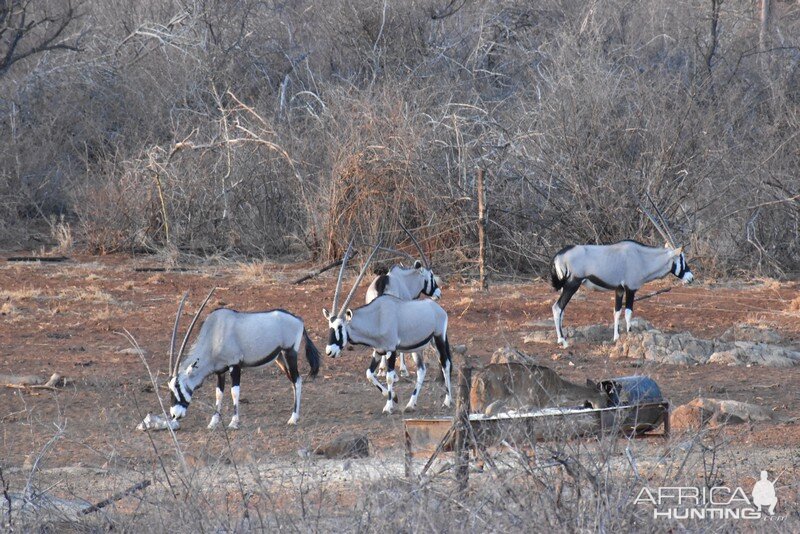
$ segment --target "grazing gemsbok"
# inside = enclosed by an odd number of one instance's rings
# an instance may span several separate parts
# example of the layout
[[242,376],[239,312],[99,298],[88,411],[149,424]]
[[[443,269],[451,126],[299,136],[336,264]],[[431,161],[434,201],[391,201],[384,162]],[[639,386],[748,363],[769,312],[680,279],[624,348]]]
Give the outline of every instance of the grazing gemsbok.
[[228,309],[218,309],[209,314],[202,326],[199,334],[182,364],[181,359],[187,341],[199,315],[211,295],[210,293],[192,321],[173,365],[173,358],[176,332],[183,305],[183,300],[179,307],[173,332],[170,353],[170,366],[172,377],[169,383],[172,405],[169,412],[175,420],[184,417],[194,392],[208,376],[215,373],[217,377],[216,400],[215,411],[207,428],[213,429],[219,424],[223,397],[226,372],[230,372],[232,383],[231,394],[233,402],[233,414],[228,428],[236,429],[239,425],[239,393],[241,368],[261,366],[275,361],[292,383],[294,395],[293,411],[287,424],[296,424],[299,418],[301,398],[302,380],[298,371],[298,354],[301,343],[305,339],[305,354],[311,368],[310,377],[317,376],[320,364],[319,352],[307,334],[302,319],[284,310],[275,310],[263,312],[239,312]]
[[[401,265],[396,265],[373,280],[366,293],[366,303],[368,304],[380,295],[390,295],[403,300],[416,300],[423,294],[437,301],[441,296],[441,290],[438,286],[437,278],[434,274],[430,263],[416,239],[404,225],[400,223],[404,231],[409,235],[420,254],[423,261],[417,260],[401,251],[392,251],[407,256],[413,263],[413,267],[405,267]],[[399,353],[400,371],[401,376],[410,376],[405,364],[404,353]],[[418,370],[419,368],[419,357],[417,353],[411,353]],[[383,356],[378,369],[386,369],[386,357]]]
[[[619,340],[619,324],[623,295],[625,296],[625,309],[626,331],[630,331],[635,293],[646,283],[671,273],[686,283],[692,282],[694,277],[687,263],[682,247],[677,247],[668,230],[662,229],[653,217],[641,207],[667,242],[665,248],[648,246],[632,240],[627,240],[611,245],[570,245],[559,251],[552,260],[551,269],[552,286],[557,290],[561,290],[561,296],[552,307],[558,343],[566,348],[568,344],[563,334],[562,323],[564,310],[572,297],[582,284],[595,289],[615,290],[614,341]],[[665,229],[667,224],[662,217]]]
[[[338,356],[346,344],[364,345],[373,348],[372,360],[365,376],[388,398],[383,413],[391,414],[397,406],[398,398],[394,390],[396,380],[395,359],[398,351],[410,351],[421,348],[433,339],[438,353],[447,391],[444,406],[451,406],[451,371],[452,363],[447,334],[448,314],[433,300],[417,300],[405,301],[389,295],[378,296],[368,304],[354,310],[347,308],[372,258],[379,247],[376,246],[362,269],[342,307],[336,312],[344,272],[351,250],[350,246],[345,254],[340,271],[332,307],[333,313],[323,308],[323,314],[329,323],[329,339],[325,353],[332,357]],[[417,359],[418,370],[415,388],[405,410],[411,410],[415,408],[425,375],[425,364],[420,354]],[[379,355],[387,355],[387,387],[383,386],[374,374],[380,360]]]

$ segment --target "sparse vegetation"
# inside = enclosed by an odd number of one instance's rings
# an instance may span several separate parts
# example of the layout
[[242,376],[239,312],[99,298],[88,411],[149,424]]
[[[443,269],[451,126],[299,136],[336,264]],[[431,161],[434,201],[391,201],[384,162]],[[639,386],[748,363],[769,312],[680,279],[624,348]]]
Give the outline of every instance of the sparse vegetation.
[[[636,207],[645,190],[656,198],[704,272],[794,275],[800,258],[800,196],[795,173],[800,164],[796,135],[800,125],[800,10],[796,2],[773,1],[770,22],[762,25],[758,3],[740,1],[546,2],[400,2],[334,1],[207,3],[140,2],[126,7],[87,0],[53,12],[53,23],[40,26],[21,43],[54,44],[36,49],[20,47],[0,71],[0,133],[6,141],[0,149],[0,225],[6,238],[19,245],[39,227],[35,222],[65,216],[48,240],[64,251],[74,242],[95,252],[138,251],[260,257],[337,257],[352,234],[370,239],[380,230],[399,240],[398,216],[415,227],[437,262],[471,270],[475,256],[475,168],[487,168],[490,268],[504,273],[541,272],[551,254],[566,242],[607,242],[630,237],[660,242]],[[35,15],[49,3],[15,2]]]

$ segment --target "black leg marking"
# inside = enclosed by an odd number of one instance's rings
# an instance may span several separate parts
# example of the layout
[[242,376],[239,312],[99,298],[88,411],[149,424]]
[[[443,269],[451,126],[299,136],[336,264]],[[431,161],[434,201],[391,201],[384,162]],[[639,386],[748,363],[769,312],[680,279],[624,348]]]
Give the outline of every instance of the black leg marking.
[[625,292],[624,288],[620,286],[616,288],[615,293],[615,312],[620,311],[622,307],[622,303]]
[[[387,377],[391,373],[395,372],[396,361],[396,357],[397,351],[391,351],[387,359]],[[394,389],[393,384],[390,393],[391,393],[393,402],[398,403],[398,398]]]
[[[240,385],[241,373],[241,368],[238,364],[230,367],[230,371],[231,377],[232,388],[237,388],[237,393]],[[239,413],[239,400],[238,395],[234,397],[233,417],[238,417]]]
[[632,290],[625,287],[625,308],[632,311],[635,297],[636,290]]
[[558,301],[558,305],[563,312],[571,299],[578,290],[582,284],[582,280],[569,280],[562,289],[562,293]]
[[[370,365],[368,369],[372,374],[374,377],[375,372],[379,365],[381,360],[381,358],[376,358],[374,354],[373,356]],[[376,385],[376,387],[383,395],[383,390],[380,386]]]

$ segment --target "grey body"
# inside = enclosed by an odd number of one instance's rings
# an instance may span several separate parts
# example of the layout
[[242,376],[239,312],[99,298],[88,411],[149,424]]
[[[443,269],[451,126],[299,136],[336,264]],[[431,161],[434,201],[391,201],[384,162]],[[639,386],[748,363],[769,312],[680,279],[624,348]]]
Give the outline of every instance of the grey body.
[[261,366],[276,361],[292,383],[294,394],[293,412],[288,424],[296,424],[299,417],[302,382],[297,365],[297,355],[304,337],[306,342],[306,356],[311,368],[311,376],[315,376],[319,368],[319,354],[307,334],[301,319],[283,310],[249,313],[242,313],[227,309],[218,309],[211,313],[203,324],[196,341],[181,364],[178,373],[169,383],[173,396],[172,416],[177,419],[184,416],[194,390],[211,374],[217,374],[216,409],[208,428],[214,428],[219,423],[225,372],[230,372],[233,380],[232,393],[234,413],[229,427],[238,428],[239,374],[243,367]]
[[626,302],[626,327],[629,332],[635,293],[646,283],[671,273],[686,283],[692,282],[693,277],[681,248],[663,247],[651,247],[629,239],[612,245],[583,245],[566,247],[554,256],[551,268],[551,274],[553,287],[562,291],[561,296],[552,308],[558,342],[567,348],[567,342],[563,335],[562,327],[563,313],[570,299],[582,284],[595,288],[615,291],[614,331],[614,342],[619,338],[619,322],[623,295]]
[[[367,305],[380,295],[390,295],[403,300],[415,300],[425,295],[437,301],[441,296],[441,291],[438,285],[437,278],[431,269],[425,267],[421,261],[417,260],[413,266],[409,268],[399,265],[395,265],[385,274],[374,279],[368,288],[366,295]],[[410,375],[405,363],[404,352],[399,352],[400,373],[403,377]],[[385,370],[387,365],[385,356],[381,361],[379,368]],[[419,359],[419,355],[415,352],[412,356],[415,362]]]
[[[324,315],[329,322],[330,336],[326,351],[329,356],[336,357],[348,342],[374,348],[372,363],[366,372],[367,376],[388,400],[383,413],[391,413],[397,405],[397,396],[394,390],[395,375],[394,366],[397,352],[418,350],[433,339],[438,352],[447,390],[444,405],[451,406],[451,384],[450,379],[452,363],[447,335],[448,316],[445,310],[432,300],[417,300],[405,301],[389,295],[382,295],[366,305],[336,317],[323,310]],[[425,373],[424,361],[418,357],[417,385],[405,409],[414,410]],[[375,372],[379,362],[377,355],[386,355],[388,365],[386,388],[376,379]]]

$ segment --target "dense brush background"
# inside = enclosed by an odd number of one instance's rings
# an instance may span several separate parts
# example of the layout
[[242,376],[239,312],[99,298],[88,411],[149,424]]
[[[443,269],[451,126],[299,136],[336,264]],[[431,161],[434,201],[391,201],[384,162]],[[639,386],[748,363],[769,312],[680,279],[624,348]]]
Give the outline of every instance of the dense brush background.
[[761,2],[734,0],[575,0],[509,1],[431,0],[387,1],[345,0],[256,1],[0,0],[0,233],[5,248],[67,242],[96,253],[126,251],[322,260],[337,257],[352,234],[399,241],[398,218],[413,227],[436,263],[469,271],[476,257],[476,168],[487,169],[489,266],[499,274],[542,273],[551,254],[568,242],[609,242],[630,237],[663,242],[636,206],[649,191],[705,273],[797,275],[800,253],[800,2],[772,0],[769,20],[762,21]]

